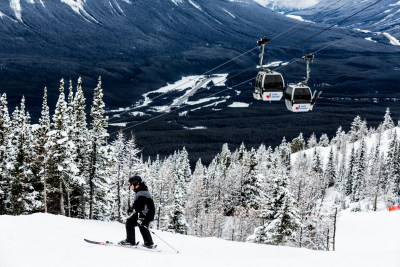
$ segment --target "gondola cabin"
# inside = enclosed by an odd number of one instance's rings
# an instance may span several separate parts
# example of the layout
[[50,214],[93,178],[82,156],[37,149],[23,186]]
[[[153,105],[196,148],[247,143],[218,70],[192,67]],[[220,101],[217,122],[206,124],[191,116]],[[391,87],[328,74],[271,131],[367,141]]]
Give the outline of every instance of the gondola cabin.
[[300,84],[289,84],[285,92],[285,102],[287,109],[293,112],[307,112],[313,109],[312,100],[313,97],[312,94],[310,87]]
[[256,77],[255,86],[255,90],[253,93],[253,97],[258,100],[269,101],[278,101],[282,98],[284,91],[284,81],[282,76],[280,73],[273,71],[259,71]]

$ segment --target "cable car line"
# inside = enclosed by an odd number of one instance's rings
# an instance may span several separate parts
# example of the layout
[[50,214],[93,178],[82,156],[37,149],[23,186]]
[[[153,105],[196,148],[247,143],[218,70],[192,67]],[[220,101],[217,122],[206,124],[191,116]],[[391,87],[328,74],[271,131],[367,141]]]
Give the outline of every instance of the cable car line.
[[[257,49],[257,47],[253,47],[255,48],[250,49],[239,55],[234,58],[227,61],[210,70],[207,71],[202,74],[196,76],[196,77],[189,80],[182,84],[180,84],[170,90],[171,91],[173,91],[177,89],[177,88],[186,84],[197,79],[202,76],[206,75],[211,72],[243,56],[251,52],[256,49]],[[140,106],[136,106],[134,107],[129,109],[123,112],[118,114],[119,116],[138,108],[140,108]],[[152,101],[168,93],[169,92],[165,92],[153,98],[148,100],[148,101]],[[116,121],[109,121],[112,122],[118,122]]]
[[[345,18],[333,24],[321,31],[299,42],[286,49],[288,50],[293,49],[293,48],[298,46],[321,34],[324,32],[329,30],[335,26],[336,26],[353,17],[360,13],[384,0],[377,0],[377,1],[360,10]],[[275,56],[273,57],[276,57],[282,54],[284,53],[282,53]]]
[[[383,0],[379,0],[349,16],[334,24],[319,32],[286,49],[291,49],[319,35],[326,31],[358,14],[375,5]],[[185,107],[189,106],[189,104],[170,111],[151,118],[145,121],[132,125],[128,127],[122,128],[119,130],[126,130],[137,126],[166,115],[172,112],[183,109]],[[204,75],[244,55],[256,49],[258,47],[255,47],[228,61],[216,67],[209,71],[205,72],[206,73],[202,75]],[[331,46],[335,43],[356,34],[358,32],[354,32],[340,39],[333,41],[328,45],[318,50],[313,54],[317,53]],[[254,80],[252,77],[251,79],[233,86],[217,92],[209,96],[213,96],[215,95],[234,88],[247,82]],[[228,78],[224,82],[236,76],[249,70],[253,69],[253,67],[246,69],[233,76]],[[277,68],[278,69],[285,67],[301,59],[297,59],[287,64]],[[370,26],[371,27],[384,20],[379,20],[381,21],[375,23]],[[120,132],[117,131],[110,134],[110,136],[114,134]],[[128,117],[123,120],[130,119]],[[273,56],[276,57],[281,54]],[[215,87],[218,83],[214,85]],[[198,90],[201,92],[202,90]]]
[[[338,7],[330,12],[319,18],[314,21],[313,20],[299,29],[298,29],[290,35],[289,35],[282,39],[279,40],[282,41],[283,41],[287,39],[296,33],[302,30],[316,22],[317,22],[323,18],[331,14],[340,9],[346,5],[352,2],[354,0],[351,0]],[[337,3],[336,1],[335,3]]]
[[[284,34],[300,25],[301,24],[303,24],[307,21],[300,21],[300,22],[294,25],[280,34],[271,39],[271,41],[277,39]],[[341,0],[337,0],[337,1],[330,5],[326,7],[309,19],[311,19],[311,20],[317,16],[321,13],[337,3],[343,1]],[[291,35],[289,35],[282,40],[284,40],[294,34],[293,32]],[[309,25],[310,24],[306,25],[302,28],[300,29],[303,29]],[[328,13],[327,15],[331,14],[332,13]],[[322,17],[320,18],[322,18],[326,16],[326,15]],[[338,7],[341,8],[342,6]],[[298,31],[294,32],[297,33]],[[336,8],[335,12],[337,10]]]
[[[239,58],[244,55],[249,53],[256,49],[258,47],[255,47],[241,54],[236,57],[221,64],[217,66],[212,69],[207,71],[202,74],[196,76],[196,78],[193,78],[189,80],[182,84],[178,85],[169,91],[173,91],[179,87],[184,85],[192,81],[196,80],[196,79],[209,73]],[[291,27],[283,32],[272,38],[270,41],[277,39],[281,36],[289,31],[294,28],[304,23],[304,21],[300,21],[300,22]],[[312,18],[316,17],[324,11],[331,7],[342,0],[338,0],[324,8],[314,15]],[[129,112],[136,109],[140,108],[142,106],[139,106],[141,105],[130,108],[123,112],[118,114],[120,116]],[[148,100],[149,101],[153,102],[155,99],[159,98],[168,93],[169,92],[165,92],[165,93],[159,95],[155,97]],[[112,120],[114,119],[112,117],[109,122],[113,123],[118,122],[125,119]],[[288,37],[292,36],[294,33],[286,37],[285,39]]]
[[[186,105],[180,107],[162,114],[158,115],[147,120],[142,122],[137,123],[128,127],[122,128],[121,129],[110,134],[110,136],[111,136],[117,133],[122,130],[127,130],[135,127],[148,122],[152,120],[156,119],[169,114],[176,111],[180,110],[188,106],[190,106],[190,104],[186,104]],[[208,97],[210,97],[214,96],[228,90],[230,90],[245,83],[246,83],[251,81],[255,79],[253,78],[250,79],[235,85],[231,87],[228,87],[225,89],[212,94]]]

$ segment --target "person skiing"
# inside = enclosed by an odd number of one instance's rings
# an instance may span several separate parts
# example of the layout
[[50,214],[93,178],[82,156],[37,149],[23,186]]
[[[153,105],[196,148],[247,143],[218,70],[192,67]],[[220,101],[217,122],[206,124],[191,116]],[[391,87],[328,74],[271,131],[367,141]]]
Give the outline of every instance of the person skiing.
[[135,232],[135,227],[138,226],[144,241],[144,246],[148,248],[153,248],[154,244],[149,230],[148,228],[151,221],[154,220],[155,210],[154,202],[148,188],[143,181],[140,176],[136,176],[138,175],[129,178],[129,185],[131,189],[135,192],[134,202],[132,207],[129,207],[128,212],[136,211],[129,217],[126,222],[126,234],[127,238],[118,244],[125,245],[136,245]]

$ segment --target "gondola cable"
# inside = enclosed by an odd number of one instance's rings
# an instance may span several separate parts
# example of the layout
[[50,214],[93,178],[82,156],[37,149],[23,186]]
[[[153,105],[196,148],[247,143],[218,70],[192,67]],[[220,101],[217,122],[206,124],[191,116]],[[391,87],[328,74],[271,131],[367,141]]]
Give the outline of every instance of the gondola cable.
[[[196,78],[193,78],[189,80],[184,83],[177,86],[170,90],[172,91],[190,82],[195,80],[200,77],[206,75],[211,72],[245,55],[251,52],[256,49],[258,48],[256,47],[253,48],[241,54],[236,57],[221,64],[217,66],[212,69],[207,71],[200,75],[197,75]],[[278,38],[292,29],[304,23],[304,21],[300,21],[300,22],[294,25],[288,29],[274,37],[269,41],[272,41],[278,39]],[[342,0],[338,0],[324,8],[314,15],[313,17],[315,17]],[[125,114],[141,107],[141,105],[130,108],[123,112],[118,114],[118,116]],[[162,97],[164,95],[169,92],[166,92],[148,100],[149,101],[153,101],[158,98]],[[126,119],[111,121],[112,119],[111,117],[110,122],[115,123],[121,121]],[[294,34],[289,35],[290,36]]]
[[[291,49],[311,39],[341,23],[360,13],[373,6],[382,1],[383,0],[379,0],[364,8],[334,24],[304,40],[286,49]],[[143,124],[154,119],[164,116],[172,112],[174,112],[187,106],[189,105],[186,105],[157,116],[149,119],[145,121],[133,125],[128,127],[122,128],[119,130],[126,130],[137,126],[141,124]],[[238,86],[244,83],[254,80],[254,78],[251,78],[251,79],[236,85],[215,93],[210,96],[212,96],[225,91],[229,90]],[[346,36],[345,37],[338,40],[335,40],[334,43],[335,43],[357,33],[358,32],[355,32],[350,35]],[[331,44],[316,51],[319,52],[321,51],[334,44]],[[298,59],[294,61],[287,64],[281,67],[287,66],[301,59]],[[240,72],[239,74],[243,73],[254,68],[249,68]],[[117,131],[110,134],[110,136],[115,134],[119,132],[120,131]],[[247,53],[255,49],[254,47],[253,49],[249,50],[244,53]],[[238,75],[228,78],[230,79]],[[372,24],[375,25],[376,23]],[[380,22],[383,20],[379,21]]]

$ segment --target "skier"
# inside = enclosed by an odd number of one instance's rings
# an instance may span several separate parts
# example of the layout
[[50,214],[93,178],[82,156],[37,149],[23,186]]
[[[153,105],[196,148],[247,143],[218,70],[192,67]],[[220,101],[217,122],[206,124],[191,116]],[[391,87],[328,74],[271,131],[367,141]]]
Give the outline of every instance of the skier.
[[129,185],[131,189],[135,192],[133,207],[129,207],[128,212],[135,211],[133,215],[127,219],[126,224],[126,234],[127,238],[118,244],[125,245],[136,245],[135,232],[135,226],[138,226],[144,241],[144,246],[148,248],[153,248],[154,244],[149,230],[148,228],[151,221],[154,220],[155,210],[154,202],[151,195],[148,190],[147,186],[145,184],[142,180],[140,176],[134,176],[129,179]]

